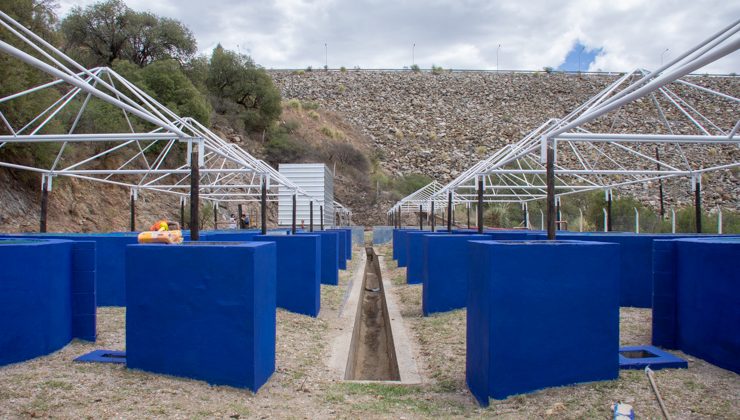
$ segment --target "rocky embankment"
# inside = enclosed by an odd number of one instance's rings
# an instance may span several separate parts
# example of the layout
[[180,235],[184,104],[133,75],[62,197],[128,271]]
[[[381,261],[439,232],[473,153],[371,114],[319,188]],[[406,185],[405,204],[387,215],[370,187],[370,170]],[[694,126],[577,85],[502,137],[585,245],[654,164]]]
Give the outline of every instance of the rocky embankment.
[[[500,148],[516,141],[548,119],[562,117],[616,80],[617,75],[520,74],[481,72],[446,72],[436,75],[428,73],[351,71],[270,72],[285,97],[313,101],[325,108],[340,114],[370,139],[384,169],[394,175],[424,173],[445,183],[478,161],[487,157]],[[597,121],[588,128],[594,131],[660,133],[668,132],[651,100],[643,100]],[[740,105],[718,97],[710,97],[690,88],[678,86],[673,90],[723,128],[732,127],[740,114]],[[737,209],[740,192],[740,172],[728,170],[707,175],[703,178],[706,206],[710,208],[719,205]],[[675,146],[660,146],[663,157],[678,165],[685,159],[700,165],[737,162],[740,158],[737,147],[684,147],[681,154]],[[693,83],[740,97],[740,78],[695,77]],[[691,197],[688,179],[666,180],[666,200],[669,205],[690,203]],[[701,134],[680,111],[671,110],[667,97],[659,99],[674,132]],[[650,205],[657,206],[657,183],[623,188],[618,193],[631,193]],[[560,158],[563,162],[574,161],[575,157],[563,153]],[[644,152],[653,156],[654,148],[645,146]],[[617,158],[630,159],[615,152]],[[617,165],[606,162],[602,166]]]

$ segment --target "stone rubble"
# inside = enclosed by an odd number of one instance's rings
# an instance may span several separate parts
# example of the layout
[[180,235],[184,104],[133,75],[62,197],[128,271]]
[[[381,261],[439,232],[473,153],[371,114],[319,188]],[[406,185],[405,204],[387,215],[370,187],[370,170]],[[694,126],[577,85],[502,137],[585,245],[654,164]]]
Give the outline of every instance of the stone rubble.
[[[314,71],[308,72],[270,71],[284,98],[316,102],[322,107],[340,114],[370,139],[384,169],[392,175],[422,173],[446,183],[477,162],[486,158],[500,148],[518,140],[550,118],[562,117],[612,83],[620,75],[470,72],[446,72],[436,75],[427,72],[395,71]],[[668,133],[652,101],[646,98],[599,119],[588,126],[589,130],[599,132]],[[740,117],[740,104],[705,94],[686,86],[671,85],[672,90],[725,130],[730,130]],[[736,168],[703,176],[705,207],[710,208],[720,205],[737,209],[740,190],[740,171]],[[740,152],[735,146],[683,146],[682,151],[688,161],[699,165],[739,162]],[[691,82],[740,98],[740,77],[695,77],[691,76]],[[669,104],[668,99],[661,96],[658,100],[675,133],[702,134],[687,118]],[[665,181],[667,205],[686,205],[692,198],[688,179],[683,178]],[[637,184],[621,188],[617,193],[634,195],[655,208],[658,204],[657,181],[649,185]],[[661,157],[676,165],[682,165],[683,158],[674,145],[661,145]],[[559,164],[567,165],[577,163],[575,155],[566,151],[558,154]],[[635,148],[654,157],[654,146],[642,145]],[[584,152],[593,162],[600,158],[596,152]],[[614,164],[601,159],[600,167],[617,168]],[[612,151],[617,160],[631,158]]]

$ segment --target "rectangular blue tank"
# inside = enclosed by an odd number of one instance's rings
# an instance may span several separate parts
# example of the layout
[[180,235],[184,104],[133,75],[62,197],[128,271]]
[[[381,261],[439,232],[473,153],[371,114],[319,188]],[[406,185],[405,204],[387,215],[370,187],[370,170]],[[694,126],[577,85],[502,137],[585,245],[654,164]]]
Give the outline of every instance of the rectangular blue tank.
[[223,244],[149,245],[132,245],[127,247],[126,260],[126,283],[128,302],[126,317],[126,347],[128,368],[202,380],[215,384],[247,388],[255,392],[268,380],[275,368],[276,276],[276,244],[267,242],[244,242]]
[[320,276],[321,264],[320,243],[321,237],[317,235],[259,235],[254,237],[254,241],[276,242],[277,250],[277,306],[289,311],[314,317],[318,316],[320,309]]
[[466,379],[471,392],[482,405],[488,405],[489,397],[499,399],[544,388],[581,382],[616,379],[619,372],[618,356],[619,342],[619,267],[609,264],[619,256],[619,245],[591,242],[569,241],[470,241],[467,323]]
[[297,233],[297,235],[319,235],[321,238],[321,284],[332,285],[338,285],[339,281],[338,272],[339,268],[338,264],[339,258],[339,235],[337,232],[325,231],[313,231],[315,232]]
[[467,302],[468,262],[468,240],[490,240],[490,235],[466,234],[436,234],[423,236],[423,276],[422,309],[425,316],[437,312],[442,312],[465,307]]
[[48,354],[63,347],[73,338],[95,341],[95,242],[78,242],[50,239],[35,239],[15,238],[0,241],[0,266],[4,267],[0,278],[0,366],[21,361]]
[[425,236],[432,235],[438,235],[441,233],[435,233],[420,231],[406,233],[406,244],[407,266],[406,276],[407,284],[420,284],[423,282],[424,264],[424,253],[423,240]]
[[406,267],[407,263],[408,249],[407,242],[408,238],[408,234],[414,232],[422,232],[418,230],[406,229],[394,229],[393,247],[395,251],[398,267]]
[[737,267],[740,256],[740,238],[694,238],[656,242],[655,267],[656,275],[654,284],[656,303],[653,325],[653,344],[676,349],[703,359],[722,368],[740,373],[740,271]]
[[[372,230],[373,238],[373,245],[381,245],[390,242],[395,239],[395,235],[392,232],[396,230],[390,226],[373,226],[373,232]],[[364,237],[362,242],[364,244]]]
[[338,265],[339,269],[346,270],[347,266],[347,243],[348,245],[347,235],[345,231],[337,229],[333,229],[331,230],[327,230],[327,232],[332,232],[337,234],[338,242]]

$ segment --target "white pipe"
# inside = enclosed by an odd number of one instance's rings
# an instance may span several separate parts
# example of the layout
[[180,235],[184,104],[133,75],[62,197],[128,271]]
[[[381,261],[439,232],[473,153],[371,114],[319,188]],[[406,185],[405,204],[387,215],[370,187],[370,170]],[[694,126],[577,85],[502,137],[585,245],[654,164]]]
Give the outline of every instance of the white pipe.
[[640,233],[639,224],[639,212],[637,208],[635,207],[634,206],[635,216],[635,233],[639,234]]
[[608,223],[607,219],[608,217],[607,212],[605,208],[602,208],[603,213],[604,227],[604,232],[607,232],[608,230]]
[[718,206],[718,234],[722,234],[723,233],[722,224],[722,211],[720,206]]
[[676,234],[676,219],[675,210],[673,209],[671,209],[672,216],[672,220],[671,224],[672,226],[672,233]]
[[579,208],[580,217],[579,226],[579,231],[582,232],[583,232],[583,213],[581,208]]
[[541,217],[541,230],[545,230],[544,221],[544,214],[542,210],[543,209],[540,209]]

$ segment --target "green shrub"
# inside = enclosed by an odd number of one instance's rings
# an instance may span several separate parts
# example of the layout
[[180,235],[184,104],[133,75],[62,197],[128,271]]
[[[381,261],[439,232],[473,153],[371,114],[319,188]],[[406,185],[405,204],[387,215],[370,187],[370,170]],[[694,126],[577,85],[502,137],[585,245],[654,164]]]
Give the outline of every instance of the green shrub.
[[306,110],[315,110],[319,108],[319,104],[315,102],[309,101],[301,101],[302,108]]
[[340,72],[342,73],[346,73],[347,71],[346,67],[342,66],[340,68]]
[[417,73],[421,71],[420,67],[416,64],[414,64],[410,66],[410,70],[415,73]]
[[307,113],[307,114],[311,119],[315,120],[319,120],[320,116],[321,115],[317,112],[313,110],[309,110]]
[[402,196],[406,196],[414,192],[432,182],[432,179],[425,175],[416,173],[414,174],[408,174],[395,179],[393,183],[393,189],[400,193]]
[[442,74],[444,70],[441,66],[432,65],[431,72],[432,74],[437,75]]
[[326,136],[334,140],[343,140],[345,137],[345,135],[341,130],[337,129],[327,126],[323,126],[320,128],[320,132]]
[[296,110],[300,112],[302,109],[302,105],[300,100],[296,99],[290,99],[286,103],[289,108]]
[[547,66],[545,67],[543,67],[543,71],[549,74],[553,72],[554,71],[553,67]]

